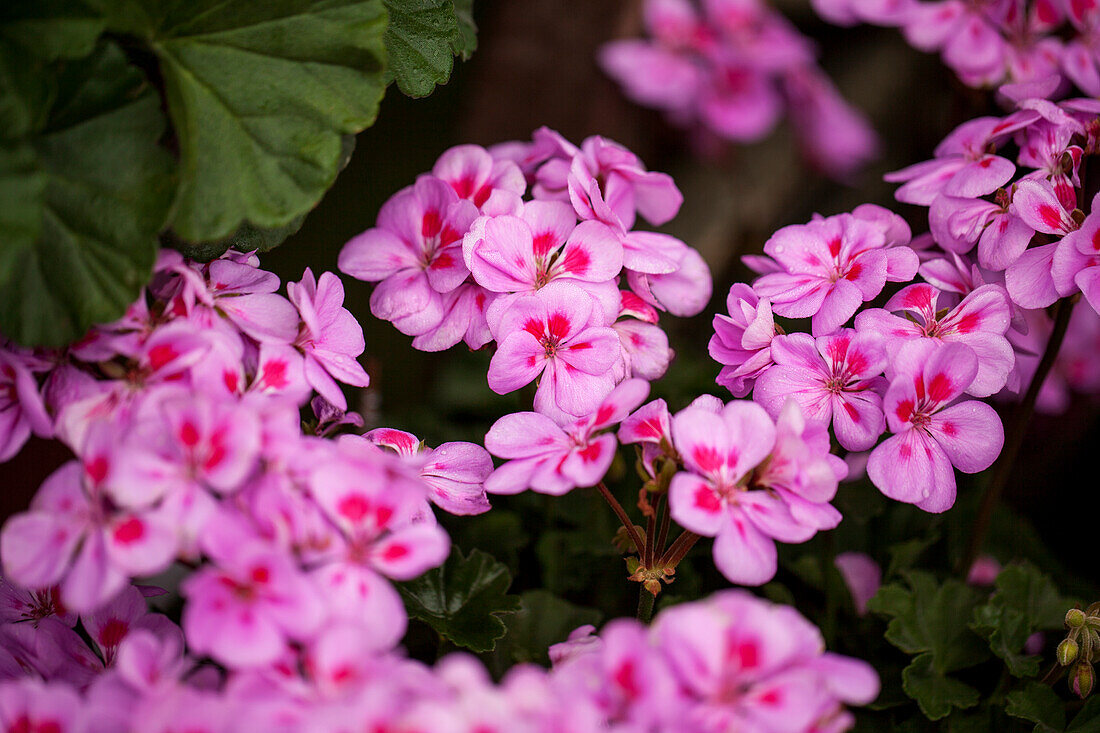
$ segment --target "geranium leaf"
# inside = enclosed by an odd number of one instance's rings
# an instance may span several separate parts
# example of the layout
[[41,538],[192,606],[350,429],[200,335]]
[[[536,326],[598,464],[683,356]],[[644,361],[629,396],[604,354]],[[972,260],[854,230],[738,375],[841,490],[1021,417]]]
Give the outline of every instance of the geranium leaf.
[[506,567],[486,553],[474,549],[467,557],[456,546],[443,566],[429,571],[418,578],[398,585],[410,617],[419,619],[427,623],[442,636],[457,645],[478,652],[492,651],[496,641],[505,635],[506,627],[500,616],[517,611],[520,607],[520,597],[505,593],[511,584],[511,577]]
[[1029,682],[1024,689],[1007,694],[1005,711],[1008,715],[1030,721],[1036,724],[1035,729],[1036,733],[1054,733],[1064,730],[1066,721],[1065,704],[1061,699],[1049,686],[1036,682]]
[[389,16],[389,23],[384,37],[389,60],[388,77],[393,80],[404,94],[413,97],[423,97],[431,93],[436,85],[446,83],[451,74],[456,53],[467,57],[476,45],[476,36],[471,45],[469,25],[460,25],[453,0],[384,0]]

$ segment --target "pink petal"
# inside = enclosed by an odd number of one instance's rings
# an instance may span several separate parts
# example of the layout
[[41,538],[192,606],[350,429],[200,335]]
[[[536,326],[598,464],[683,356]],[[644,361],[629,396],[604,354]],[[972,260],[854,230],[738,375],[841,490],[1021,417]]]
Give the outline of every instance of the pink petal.
[[928,429],[954,466],[965,473],[975,473],[986,469],[995,461],[1001,450],[1004,441],[1003,426],[995,410],[987,404],[976,401],[967,401],[942,410],[931,418]]
[[499,394],[505,394],[528,384],[544,371],[547,361],[545,350],[536,337],[526,331],[518,331],[510,334],[500,344],[490,363],[487,378],[489,387]]
[[1008,292],[1013,302],[1021,307],[1030,309],[1048,307],[1058,299],[1058,293],[1053,281],[1052,270],[1054,256],[1059,243],[1054,243],[1028,249],[1005,272],[1005,281]]
[[435,524],[417,523],[392,532],[373,545],[371,549],[371,562],[374,568],[383,574],[396,580],[407,580],[417,577],[427,570],[443,563],[450,551],[450,541],[445,532]]
[[774,541],[761,533],[741,513],[730,513],[721,527],[714,542],[713,555],[716,567],[730,582],[742,585],[755,586],[764,584],[773,578],[777,569],[777,554]]
[[704,536],[716,536],[722,527],[727,510],[725,503],[709,483],[697,475],[681,472],[674,475],[669,488],[669,504],[672,518],[684,528]]
[[909,429],[887,439],[872,451],[867,466],[868,475],[874,485],[888,497],[904,502],[916,504],[927,511],[938,512],[946,510],[955,502],[955,479],[949,459],[937,443],[918,429]]

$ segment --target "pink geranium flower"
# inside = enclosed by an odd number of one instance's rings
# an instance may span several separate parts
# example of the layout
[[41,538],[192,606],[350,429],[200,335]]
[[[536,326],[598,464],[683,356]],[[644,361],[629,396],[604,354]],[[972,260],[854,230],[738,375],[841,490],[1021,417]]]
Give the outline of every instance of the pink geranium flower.
[[886,367],[885,340],[877,334],[867,333],[858,334],[850,329],[842,329],[839,333],[814,339],[804,334],[777,336],[772,342],[771,352],[775,365],[769,368],[757,379],[752,396],[776,418],[789,398],[798,402],[807,421],[827,427],[831,423],[840,444],[849,451],[861,451],[871,448],[886,426],[881,406],[881,393],[885,388],[885,380],[878,377]]
[[[940,291],[931,285],[918,283],[902,289],[887,302],[885,309],[870,309],[860,313],[856,320],[856,328],[860,333],[875,332],[886,338],[890,351],[909,339],[930,339],[942,342],[966,344],[978,357],[977,376],[962,389],[978,398],[994,394],[1004,387],[1014,364],[1012,347],[1005,336],[1012,318],[1011,306],[1003,287],[993,284],[981,286],[969,293],[958,305],[944,313],[938,306]],[[902,311],[913,315],[905,318],[895,315],[890,311]]]
[[735,397],[744,397],[750,393],[755,381],[772,363],[770,345],[776,333],[770,302],[759,298],[749,286],[743,283],[735,283],[730,289],[727,299],[727,309],[730,315],[716,314],[713,321],[714,334],[708,344],[708,350],[712,358],[723,366],[716,380],[718,384],[726,386]]
[[1091,307],[1100,314],[1100,269],[1096,269],[1100,262],[1100,214],[1097,209],[1100,199],[1100,194],[1094,199],[1090,213],[1084,220],[1079,228],[1066,234],[1057,245],[1052,261],[1052,277],[1054,285],[1059,295],[1066,296],[1080,290]]
[[953,466],[966,473],[975,473],[989,467],[1000,453],[1004,439],[1002,424],[995,411],[987,404],[976,401],[955,402],[970,386],[978,374],[978,360],[973,350],[960,343],[939,344],[921,338],[904,344],[894,357],[887,375],[891,380],[884,402],[888,428],[894,435],[881,443],[871,454],[867,468],[869,478],[887,496],[931,512],[943,512],[955,504],[956,488]]
[[812,332],[816,336],[829,334],[844,324],[863,303],[877,296],[889,278],[885,234],[881,227],[847,213],[799,225],[788,226],[775,233],[763,248],[781,267],[780,271],[765,274],[754,283],[753,289],[759,297],[769,299],[776,314],[794,318],[812,317]]
[[614,330],[605,326],[603,313],[591,296],[572,283],[559,282],[548,285],[534,294],[519,296],[505,312],[494,330],[499,347],[488,368],[488,385],[500,395],[522,387],[541,375],[534,402],[535,410],[567,421],[589,413],[610,391],[614,383],[608,372],[621,357],[619,338]]
[[33,433],[41,437],[49,437],[53,431],[52,421],[46,411],[44,403],[32,371],[42,371],[45,365],[38,360],[0,346],[0,462],[7,461],[19,451]]
[[495,455],[509,460],[494,471],[485,483],[487,492],[498,494],[514,494],[529,488],[540,493],[560,495],[578,487],[594,486],[601,480],[611,465],[617,445],[615,436],[606,429],[620,422],[645,399],[649,391],[648,383],[640,379],[628,379],[615,388],[591,415],[577,420],[567,430],[540,413],[524,412],[507,415],[496,421],[485,437],[486,448]]
[[494,158],[482,147],[468,144],[451,147],[441,155],[432,168],[433,176],[448,183],[460,198],[469,201],[480,209],[496,210],[506,205],[502,200],[513,199],[517,202],[526,190],[526,181],[519,167],[512,161]]
[[369,377],[356,359],[365,348],[362,330],[353,315],[343,307],[344,293],[342,282],[333,273],[325,272],[318,281],[307,267],[300,282],[287,284],[288,296],[301,314],[302,324],[294,344],[305,356],[305,374],[309,385],[330,402],[342,410],[347,410],[346,401],[335,380],[357,387],[369,386]]
[[452,291],[465,280],[469,273],[463,261],[461,246],[463,237],[478,214],[477,208],[470,202],[460,198],[448,184],[432,176],[422,176],[415,184],[394,195],[379,211],[376,226],[352,239],[344,246],[339,258],[339,269],[357,279],[380,283],[371,295],[371,310],[377,317],[393,322],[397,329],[409,335],[419,335],[435,327],[443,317],[442,294]]

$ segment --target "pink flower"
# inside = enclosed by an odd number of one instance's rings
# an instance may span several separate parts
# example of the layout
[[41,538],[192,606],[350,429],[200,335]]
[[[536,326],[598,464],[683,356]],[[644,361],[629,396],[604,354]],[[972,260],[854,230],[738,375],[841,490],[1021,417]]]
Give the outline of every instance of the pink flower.
[[446,150],[431,168],[433,176],[449,184],[459,198],[469,201],[479,208],[495,209],[501,206],[498,199],[520,199],[527,188],[523,174],[514,162],[501,159],[495,159],[483,148],[476,145],[459,145]]
[[493,340],[486,316],[487,309],[497,295],[476,284],[467,282],[443,296],[443,318],[437,325],[414,338],[412,344],[413,348],[430,352],[446,350],[460,342],[464,341],[469,348],[474,350],[479,349]]
[[53,430],[52,421],[47,413],[32,371],[41,371],[44,366],[38,360],[0,346],[0,462],[7,461],[19,451],[33,433],[41,437],[51,437]]
[[341,410],[346,410],[346,401],[335,380],[357,387],[369,386],[369,377],[356,359],[365,348],[362,330],[355,318],[343,307],[344,291],[340,279],[330,272],[323,273],[319,281],[315,279],[311,270],[307,268],[300,283],[288,283],[287,288],[291,302],[297,307],[303,322],[294,344],[305,356],[305,375],[310,386]]
[[776,260],[784,270],[763,275],[752,287],[759,297],[769,299],[776,314],[794,318],[812,317],[812,331],[815,336],[828,334],[840,327],[854,314],[861,304],[878,296],[888,278],[888,255],[884,249],[885,235],[880,227],[846,213],[800,225],[788,226],[775,233],[765,245],[765,252]]
[[848,179],[878,154],[879,141],[867,118],[845,101],[829,79],[816,68],[808,67],[788,74],[784,80],[784,89],[789,99],[791,122],[802,153],[808,162],[815,168],[838,180]]
[[771,353],[775,363],[757,379],[753,397],[777,418],[788,398],[798,402],[807,421],[826,427],[831,423],[840,444],[847,450],[860,451],[872,448],[885,427],[880,394],[885,388],[885,380],[879,378],[887,363],[884,339],[877,334],[857,333],[850,329],[843,329],[834,335],[812,338],[804,334],[777,336],[772,342]]
[[85,730],[84,708],[79,695],[67,685],[56,683],[44,684],[32,678],[0,683],[0,729],[14,733],[81,733]]
[[488,369],[488,385],[499,394],[511,392],[542,376],[535,397],[535,410],[566,421],[590,413],[610,391],[614,383],[608,372],[621,357],[618,334],[605,326],[603,314],[592,297],[572,283],[559,282],[548,285],[534,294],[519,296],[504,313],[495,329],[498,346]]
[[619,335],[628,373],[632,376],[652,381],[658,379],[664,375],[675,352],[669,347],[668,338],[664,331],[657,325],[658,315],[655,309],[630,291],[620,291],[621,303],[618,319],[611,326]]
[[[937,307],[941,292],[929,284],[918,283],[902,289],[887,302],[885,309],[870,309],[860,313],[856,320],[856,328],[860,333],[875,332],[886,338],[888,349],[892,351],[902,342],[914,339],[929,339],[941,342],[965,344],[978,358],[976,377],[961,389],[979,398],[992,395],[1004,387],[1014,364],[1012,347],[1005,336],[1011,321],[1012,310],[1004,289],[998,285],[984,285],[972,291],[956,306],[945,313]],[[895,316],[889,311],[904,311],[920,318]]]
[[944,62],[956,72],[964,83],[974,87],[995,84],[1003,78],[1006,70],[1007,43],[992,19],[997,11],[991,2],[977,3],[972,6],[956,0],[944,0],[940,2],[919,3],[907,16],[903,29],[906,39],[915,47],[925,51],[941,50]]
[[859,552],[843,552],[835,556],[834,563],[849,589],[857,613],[861,616],[866,614],[868,601],[875,595],[881,585],[882,575],[882,569],[869,555]]
[[150,613],[144,597],[138,587],[128,586],[108,603],[90,614],[83,615],[81,619],[85,629],[98,649],[105,665],[110,666],[115,662],[120,646],[132,631],[143,629],[159,637],[170,638],[182,649],[183,637],[179,629],[164,614]]
[[965,392],[978,374],[978,361],[973,350],[960,343],[939,344],[922,339],[905,343],[894,358],[887,376],[892,379],[883,401],[889,428],[894,435],[881,443],[871,454],[867,468],[869,478],[887,496],[931,512],[942,512],[954,505],[956,490],[953,466],[966,473],[975,473],[989,467],[1000,453],[1004,438],[1000,419],[991,407],[979,401],[953,402]]
[[379,282],[371,297],[371,309],[375,316],[392,322],[401,332],[415,336],[426,332],[438,325],[443,316],[442,294],[455,290],[469,274],[463,260],[461,249],[462,238],[478,215],[477,208],[468,201],[461,199],[447,183],[431,176],[422,176],[415,185],[402,190],[389,199],[379,212],[375,227],[355,237],[344,246],[339,259],[340,270],[360,280]]
[[1100,213],[1095,213],[1100,199],[1099,194],[1094,200],[1089,214],[1079,228],[1067,233],[1057,245],[1052,261],[1052,275],[1053,283],[1059,295],[1066,296],[1080,290],[1094,311],[1100,312],[1100,269],[1096,269],[1100,262]]
[[287,553],[262,541],[221,514],[210,525],[203,539],[204,548],[213,561],[188,577],[179,588],[186,601],[182,622],[187,641],[193,653],[208,654],[229,667],[249,667],[269,664],[279,658],[290,640],[301,641],[310,638],[323,620],[324,607],[317,589],[293,563]]
[[628,379],[615,388],[591,414],[574,422],[568,429],[564,429],[543,414],[529,412],[513,413],[497,420],[486,435],[485,446],[492,454],[509,460],[494,471],[484,484],[487,492],[497,494],[514,494],[529,488],[540,493],[560,495],[578,487],[596,486],[609,469],[617,447],[615,436],[605,430],[622,421],[644,400],[649,390],[648,383],[640,379]]
[[983,266],[995,271],[1003,270],[1013,264],[1027,248],[1035,232],[1011,208],[1008,196],[998,193],[996,202],[988,202],[983,199],[954,197],[941,194],[936,196],[931,205],[929,214],[930,226],[938,244],[950,251],[961,254],[968,252],[977,242],[979,260]]
[[377,428],[363,436],[374,444],[390,448],[417,470],[421,479],[430,488],[429,497],[433,503],[452,514],[461,515],[480,514],[490,509],[484,486],[485,481],[493,469],[492,459],[483,447],[465,442],[448,442],[431,449],[410,433],[388,428]]
[[107,497],[97,489],[86,490],[81,463],[71,460],[49,476],[36,494],[28,512],[11,517],[0,532],[0,555],[3,559],[5,575],[18,584],[31,589],[41,589],[60,584],[62,602],[66,608],[82,613],[94,610],[117,594],[130,576],[147,576],[163,570],[176,555],[177,537],[169,517],[157,511],[112,509]]
[[755,381],[772,363],[770,346],[776,331],[769,301],[760,299],[748,285],[736,282],[730,289],[727,299],[727,309],[730,315],[716,314],[713,320],[714,333],[708,344],[708,351],[713,359],[723,366],[715,382],[728,388],[735,397],[744,397],[750,393]]

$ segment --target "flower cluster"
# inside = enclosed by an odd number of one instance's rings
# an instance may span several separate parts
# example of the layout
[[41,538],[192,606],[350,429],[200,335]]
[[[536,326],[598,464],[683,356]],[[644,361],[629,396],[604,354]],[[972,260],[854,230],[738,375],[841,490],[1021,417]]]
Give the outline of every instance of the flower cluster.
[[462,341],[474,350],[493,342],[496,348],[488,373],[488,385],[500,395],[538,380],[534,409],[563,425],[588,415],[624,377],[656,379],[666,371],[671,354],[666,334],[657,326],[659,309],[682,317],[699,313],[710,299],[711,283],[708,268],[698,253],[670,235],[633,229],[638,215],[658,226],[676,215],[683,199],[669,175],[646,170],[635,154],[601,137],[587,138],[579,148],[549,129],[541,128],[530,143],[505,143],[489,150],[466,144],[444,152],[430,172],[390,198],[380,211],[375,226],[348,242],[340,254],[340,270],[359,279],[378,283],[370,298],[372,312],[414,338],[413,347],[431,351],[447,349]]
[[737,142],[759,141],[773,129],[786,111],[807,161],[831,176],[843,178],[862,167],[876,153],[877,139],[864,117],[848,105],[816,64],[812,44],[781,15],[757,0],[704,0],[700,8],[691,0],[647,0],[644,4],[644,19],[649,39],[616,40],[603,46],[598,59],[605,72],[620,83],[631,101],[666,112],[674,123]]
[[[612,621],[595,637],[590,626],[576,630],[570,640],[550,649],[555,668],[517,666],[495,685],[477,659],[456,653],[429,667],[380,648],[360,625],[328,624],[292,655],[289,651],[270,664],[232,670],[226,679],[183,646],[181,630],[159,613],[149,612],[143,593],[132,587],[97,612],[77,617],[43,598],[1,585],[7,616],[0,621],[6,644],[0,647],[0,725],[3,729],[76,733],[86,731],[142,731],[156,733],[185,729],[217,732],[239,730],[244,721],[256,730],[339,732],[369,730],[412,731],[441,730],[487,733],[630,730],[658,733],[714,733],[748,726],[759,731],[840,731],[854,723],[844,704],[867,704],[879,693],[876,673],[864,662],[827,652],[816,628],[791,608],[775,606],[743,592],[729,591],[662,612],[650,630],[632,620]],[[28,651],[36,641],[52,652],[49,667]],[[84,641],[72,627],[79,621],[91,642]],[[23,615],[17,624],[10,611]]]
[[1100,94],[1100,12],[1095,2],[1061,2],[1057,0],[1035,0],[1026,3],[1015,0],[978,0],[974,2],[951,0],[924,2],[916,0],[812,0],[813,7],[825,20],[847,27],[861,22],[899,28],[911,46],[926,52],[939,52],[944,63],[954,71],[963,82],[972,87],[994,87],[1003,83],[1025,83],[1053,79],[1056,86],[1067,86],[1070,81],[1091,97]]
[[[158,659],[179,673],[180,630],[149,621],[130,581],[158,575],[180,561],[190,568],[179,589],[185,600],[181,624],[190,654],[208,656],[229,669],[265,668],[298,657],[327,627],[350,626],[378,649],[391,649],[402,637],[408,620],[392,580],[406,580],[442,563],[451,546],[428,504],[461,515],[488,510],[483,484],[493,465],[483,447],[453,442],[432,450],[407,433],[385,429],[333,438],[341,425],[363,424],[347,407],[340,385],[366,386],[369,378],[356,359],[364,349],[362,330],[343,304],[343,286],[331,272],[317,278],[308,270],[280,296],[278,277],[260,268],[256,256],[232,252],[207,264],[186,261],[175,252],[163,252],[146,293],[117,322],[98,327],[64,351],[31,353],[6,345],[0,351],[12,388],[5,392],[9,421],[0,437],[4,457],[17,451],[30,431],[59,437],[76,456],[47,477],[27,512],[11,517],[0,532],[0,554],[16,614],[36,622],[2,631],[17,668],[53,679],[52,667],[71,657],[88,670],[110,662],[128,628],[149,632],[135,674]],[[99,646],[99,653],[81,651],[74,613]]]

